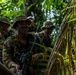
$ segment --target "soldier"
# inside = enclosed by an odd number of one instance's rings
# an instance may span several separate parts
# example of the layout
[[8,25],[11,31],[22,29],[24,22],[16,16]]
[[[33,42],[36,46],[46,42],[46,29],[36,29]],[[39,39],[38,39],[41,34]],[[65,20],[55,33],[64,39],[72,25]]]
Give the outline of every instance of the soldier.
[[38,33],[35,33],[35,34],[39,39],[41,42],[41,44],[42,42],[44,46],[45,45],[47,47],[53,47],[51,44],[51,42],[50,35],[55,27],[55,25],[54,27],[51,21],[45,21],[43,24],[42,28],[41,26],[42,31]]
[[[3,48],[3,62],[9,69],[15,73],[21,69],[23,64],[21,63],[20,58],[22,54],[22,52],[27,53],[30,51],[32,43],[29,41],[33,41],[33,39],[34,39],[32,35],[28,33],[28,30],[30,26],[33,22],[34,21],[30,18],[32,17],[27,17],[24,15],[19,15],[14,18],[14,23],[12,29],[13,27],[16,31],[16,34],[8,38],[5,42]],[[31,73],[30,68],[29,68],[26,73],[25,75],[31,75]]]
[[[38,32],[38,33],[32,33],[33,35],[36,35],[38,38],[37,39],[38,41],[40,41],[40,44],[41,44],[49,48],[50,50],[53,46],[51,45],[51,39],[50,39],[50,35],[55,27],[55,26],[54,27],[51,21],[46,21],[43,23],[43,26],[41,28],[42,30],[41,32]],[[35,50],[36,53],[33,55],[33,57],[34,58],[33,61],[34,61],[33,68],[35,69],[34,74],[38,74],[38,73],[41,73],[43,75],[44,74],[45,70],[43,70],[43,67],[40,66],[40,65],[36,64],[41,61],[38,61],[39,59],[45,59],[45,58],[48,59],[49,57],[48,57],[50,54],[51,53],[51,50],[50,51],[46,49],[44,49],[39,47],[39,49],[38,50]],[[44,63],[47,64],[47,62],[40,62],[44,64]],[[38,71],[39,69],[41,69],[41,71]],[[45,54],[47,55],[45,56]],[[46,69],[46,66],[45,66]],[[35,49],[37,49],[35,48]],[[37,72],[38,71],[38,72]]]
[[0,62],[2,62],[2,50],[4,41],[6,38],[6,34],[7,36],[8,29],[10,25],[10,24],[6,18],[4,17],[0,17]]

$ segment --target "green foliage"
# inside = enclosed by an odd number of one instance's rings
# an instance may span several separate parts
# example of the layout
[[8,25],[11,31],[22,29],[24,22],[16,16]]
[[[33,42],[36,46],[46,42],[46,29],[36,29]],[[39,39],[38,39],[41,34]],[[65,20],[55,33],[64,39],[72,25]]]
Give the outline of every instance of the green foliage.
[[18,0],[20,1],[14,0],[10,0],[3,2],[4,1],[0,1],[0,6],[1,4],[0,9],[1,7],[0,13],[1,11],[0,16],[3,16],[8,17],[9,21],[13,19],[13,17],[19,14],[23,13],[23,9],[22,6],[23,0]]
[[63,9],[62,12],[64,12],[66,10],[71,9],[76,7],[76,4],[73,5]]
[[[76,8],[76,4],[75,4],[71,6],[68,5],[70,5],[70,1],[72,0],[33,0],[33,1],[31,0],[28,4],[30,5],[27,6],[27,10],[31,13],[33,13],[33,15],[31,16],[35,17],[36,21],[35,22],[36,26],[38,21],[39,22],[40,20],[40,23],[41,21],[40,26],[42,26],[44,21],[47,20],[51,20],[55,26],[56,27],[54,31],[55,32],[54,35],[53,40],[55,40],[55,41],[52,42],[55,42],[56,40],[58,33],[59,31],[60,33],[60,25],[65,15],[69,9],[71,9]],[[14,17],[15,16],[19,14],[23,14],[25,13],[24,10],[25,10],[23,6],[24,5],[22,4],[27,2],[24,0],[0,0],[0,16],[4,16],[8,18],[9,21],[11,21]],[[40,66],[43,68],[41,69],[37,69],[36,71],[36,75],[42,75],[43,73],[41,71],[46,69],[47,64],[48,60],[47,58],[49,58],[49,55],[45,53],[43,53],[42,56],[46,57],[33,62],[33,64],[37,64],[35,65]],[[61,66],[62,73],[63,71],[64,73],[63,69],[64,71],[64,67],[67,67],[65,68],[67,73],[65,74],[68,75],[69,75],[69,72],[67,66],[70,62],[69,61],[68,49],[68,45],[67,43],[66,49],[65,56],[64,56],[61,54],[57,52],[53,52],[56,54],[60,57],[64,59],[64,61],[65,65]],[[71,22],[75,22],[76,20],[76,16],[75,18],[76,14],[76,10],[75,10],[69,14],[68,15],[66,19],[69,19],[68,23],[69,21],[69,23]],[[52,50],[53,49],[49,48],[37,43],[33,43],[35,44],[43,48],[43,49],[47,49],[47,51],[51,52]],[[75,43],[74,36],[72,36],[72,44],[74,45]],[[58,57],[57,59],[60,61],[60,60]],[[76,60],[73,61],[76,63]],[[38,55],[41,56],[41,54]],[[64,75],[64,74],[65,73],[61,74]],[[30,2],[32,1],[32,3]],[[51,15],[52,14],[54,15]],[[73,57],[74,59],[74,56]],[[44,62],[46,63],[43,63]]]

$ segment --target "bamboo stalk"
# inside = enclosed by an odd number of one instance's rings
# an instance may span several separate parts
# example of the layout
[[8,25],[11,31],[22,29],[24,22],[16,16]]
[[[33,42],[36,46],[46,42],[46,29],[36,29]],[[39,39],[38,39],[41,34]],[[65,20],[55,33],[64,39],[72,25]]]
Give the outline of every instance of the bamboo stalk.
[[[61,32],[60,32],[56,42],[50,55],[50,60],[49,58],[48,65],[47,66],[45,75],[52,75],[50,73],[53,65],[56,59],[56,55],[54,53],[55,51],[59,51],[59,47],[61,43],[63,37],[65,33],[68,28],[69,24],[67,23],[69,19],[66,19],[67,15],[71,13],[72,11],[72,9],[69,9],[67,14],[65,16],[61,24],[62,28]],[[76,1],[72,0],[71,5],[75,3],[74,2]]]

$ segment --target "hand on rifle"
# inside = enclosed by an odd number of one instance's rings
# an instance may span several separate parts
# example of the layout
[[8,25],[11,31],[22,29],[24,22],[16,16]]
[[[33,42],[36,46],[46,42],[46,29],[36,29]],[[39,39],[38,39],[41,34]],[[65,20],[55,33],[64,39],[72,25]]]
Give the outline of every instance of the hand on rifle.
[[15,71],[16,72],[18,72],[20,67],[18,64],[14,63],[12,63],[11,66]]

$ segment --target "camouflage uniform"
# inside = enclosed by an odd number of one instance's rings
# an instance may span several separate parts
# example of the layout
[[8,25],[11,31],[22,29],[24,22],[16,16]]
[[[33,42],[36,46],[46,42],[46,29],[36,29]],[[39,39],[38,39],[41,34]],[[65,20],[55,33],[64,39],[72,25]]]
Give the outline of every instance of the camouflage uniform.
[[[44,60],[48,60],[49,56],[51,52],[51,49],[50,51],[46,49],[38,47],[40,48],[37,50],[39,52],[35,55],[34,60],[33,68],[36,69],[34,71],[34,75],[38,75],[36,74],[40,75],[44,75],[45,70],[46,66],[45,64],[44,66],[39,64],[37,63],[46,64],[47,64],[47,61]],[[49,47],[50,50],[53,46],[51,44],[51,40],[49,36],[51,34],[52,30],[52,28],[53,28],[55,27],[51,24],[53,23],[49,21],[45,21],[47,22],[44,22],[43,26],[41,27],[42,31],[38,33],[33,33],[33,35],[37,36],[39,41],[40,41],[40,44],[45,45],[43,46]],[[49,28],[51,31],[50,33],[49,31],[48,37],[47,39],[45,35],[44,36],[45,30],[48,30]],[[44,61],[39,61],[42,60]],[[48,31],[47,31],[47,32],[48,32]]]
[[[13,61],[21,65],[19,59],[22,52],[26,52],[25,53],[29,52],[29,51],[31,48],[32,44],[29,42],[33,41],[32,38],[33,40],[33,36],[32,36],[29,34],[28,33],[27,40],[28,41],[27,44],[23,44],[18,40],[17,36],[14,35],[10,37],[5,41],[3,49],[3,58],[4,64],[10,68],[10,65]],[[30,39],[30,37],[31,37],[31,38]]]
[[[42,27],[41,26],[42,31],[38,33],[35,34],[39,39],[42,44],[47,47],[53,47],[51,44],[51,40],[50,35],[52,32],[53,28],[55,28],[52,23],[53,22],[47,21],[45,21]],[[51,32],[46,36],[48,36],[47,38],[44,34],[46,29],[48,30],[48,28]],[[46,32],[46,34],[47,34],[47,33]]]
[[[22,68],[22,66],[23,65],[20,59],[21,56],[24,51],[24,53],[28,53],[30,50],[32,45],[32,43],[31,42],[33,42],[34,37],[30,34],[28,33],[27,36],[25,38],[27,40],[27,43],[26,44],[21,43],[21,41],[19,39],[17,35],[10,36],[8,39],[4,42],[4,46],[3,46],[3,63],[10,69],[12,68],[11,65],[13,62],[19,65],[20,65],[20,68]],[[28,23],[30,23],[29,25],[31,25],[32,21],[31,17],[28,17],[27,18],[24,15],[19,15],[19,16],[15,17],[15,19],[14,19],[14,23],[12,28],[16,29],[18,21],[20,23],[20,22],[26,22],[27,21]],[[30,62],[31,63],[31,62]],[[31,64],[30,65],[31,65]]]
[[3,44],[6,37],[5,38],[4,33],[6,33],[8,28],[10,25],[10,24],[5,17],[0,17],[0,34],[1,32],[0,39],[0,62],[2,62],[2,54]]
[[7,30],[10,25],[10,24],[6,18],[4,17],[0,17],[0,32],[4,32],[7,31]]
[[0,62],[2,62],[2,51],[3,47],[4,39],[1,39],[0,42]]
[[41,44],[47,47],[52,47],[51,42],[51,41],[50,37],[46,38],[44,35],[44,31],[42,31],[37,34],[36,35],[40,41]]

